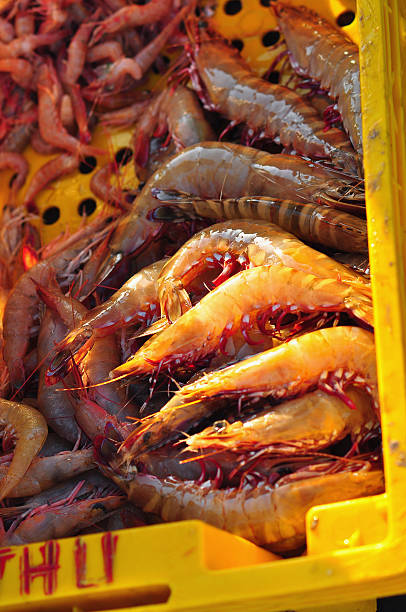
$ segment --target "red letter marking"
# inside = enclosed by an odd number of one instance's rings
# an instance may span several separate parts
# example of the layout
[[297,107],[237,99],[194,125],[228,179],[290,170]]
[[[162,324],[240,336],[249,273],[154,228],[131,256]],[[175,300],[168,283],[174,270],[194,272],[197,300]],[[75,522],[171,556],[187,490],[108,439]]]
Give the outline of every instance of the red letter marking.
[[29,558],[29,549],[26,545],[23,549],[23,553],[20,559],[20,592],[26,594],[30,594],[30,587],[31,583],[35,578],[42,577],[44,581],[43,584],[43,590],[45,595],[49,595],[53,593],[57,586],[57,573],[59,569],[59,560],[60,548],[58,543],[51,540],[39,548],[44,562],[35,566],[31,566]]
[[[113,562],[117,544],[118,537],[116,534],[113,538],[112,533],[108,532],[101,537],[101,542],[104,570],[105,575],[104,580],[105,583],[111,583],[113,580]],[[97,586],[97,583],[91,583],[86,581],[86,575],[87,571],[86,564],[87,558],[86,543],[77,538],[75,542],[76,546],[74,552],[74,556],[76,572],[76,586],[79,588],[86,588],[94,586]],[[102,578],[99,582],[100,583],[104,582]]]
[[2,548],[4,549],[0,549],[0,579],[2,579],[3,578],[6,565],[7,561],[11,559],[16,556],[16,553],[12,553],[10,548]]

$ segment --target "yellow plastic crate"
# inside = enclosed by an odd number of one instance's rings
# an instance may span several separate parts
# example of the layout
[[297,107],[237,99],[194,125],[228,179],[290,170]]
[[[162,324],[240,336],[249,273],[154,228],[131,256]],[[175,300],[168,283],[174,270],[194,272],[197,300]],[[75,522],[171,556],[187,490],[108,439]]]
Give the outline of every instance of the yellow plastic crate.
[[[406,165],[405,142],[406,99],[402,90],[406,73],[406,0],[358,0],[358,9],[364,140],[364,154],[372,279],[375,309],[376,341],[385,464],[386,491],[383,495],[313,508],[307,515],[308,555],[282,561],[244,540],[195,521],[167,524],[12,548],[0,548],[0,610],[59,610],[133,610],[137,612],[179,611],[246,612],[308,609],[321,612],[372,612],[375,608],[374,597],[406,592],[406,426],[405,341],[406,328],[405,247],[402,242],[406,220]],[[250,16],[250,29],[239,34],[258,39],[267,25]],[[354,7],[356,3],[325,0],[321,7],[325,11]],[[252,40],[244,46],[246,52],[258,43]],[[243,0],[245,8],[254,6],[254,0]],[[220,28],[227,27],[220,16]]]

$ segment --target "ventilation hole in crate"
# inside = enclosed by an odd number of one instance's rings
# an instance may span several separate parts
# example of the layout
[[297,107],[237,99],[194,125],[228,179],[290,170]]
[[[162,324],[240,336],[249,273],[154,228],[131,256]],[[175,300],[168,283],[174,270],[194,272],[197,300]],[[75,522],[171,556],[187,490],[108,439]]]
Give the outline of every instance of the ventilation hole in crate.
[[260,0],[260,4],[265,7],[270,7],[271,3],[271,0]]
[[57,222],[60,217],[60,210],[57,206],[53,206],[48,208],[43,212],[42,217],[43,223],[46,225],[51,225]]
[[277,31],[270,31],[266,33],[265,33],[262,38],[262,43],[265,47],[269,47],[277,43],[280,37],[280,33]]
[[128,147],[124,147],[120,149],[115,153],[115,160],[118,166],[125,165],[132,159],[133,153],[132,149]]
[[232,46],[236,48],[237,50],[241,52],[244,47],[244,44],[242,40],[240,39],[233,39],[231,42]]
[[97,165],[97,159],[93,156],[87,156],[80,162],[79,167],[79,172],[82,174],[88,174],[92,172],[96,167]]
[[86,198],[79,203],[78,208],[78,214],[81,216],[90,216],[96,209],[97,204],[95,200],[92,198]]
[[224,12],[228,15],[234,15],[241,11],[242,7],[242,4],[240,0],[228,0],[228,1],[224,6]]
[[354,12],[349,10],[342,13],[337,17],[336,22],[340,27],[344,27],[349,25],[353,22],[355,18],[355,14]]

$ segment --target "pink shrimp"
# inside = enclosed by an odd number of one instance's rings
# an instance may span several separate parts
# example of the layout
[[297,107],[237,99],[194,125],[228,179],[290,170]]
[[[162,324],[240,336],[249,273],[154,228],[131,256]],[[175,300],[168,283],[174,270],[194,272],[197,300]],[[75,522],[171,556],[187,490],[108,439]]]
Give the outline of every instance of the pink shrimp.
[[129,127],[137,121],[143,113],[147,110],[150,102],[146,100],[133,103],[132,105],[121,108],[117,110],[103,113],[100,116],[101,121],[104,125],[109,126]]
[[33,13],[26,11],[28,12],[21,12],[17,14],[14,21],[16,34],[18,38],[35,34],[35,18]]
[[32,66],[29,61],[23,59],[17,58],[6,58],[4,59],[0,59],[0,72],[9,72],[11,77],[20,87],[24,88],[30,88],[32,83],[33,77],[33,70]]
[[94,23],[83,23],[78,29],[70,43],[67,52],[67,59],[64,74],[64,81],[69,85],[74,85],[82,74],[86,59],[86,54],[88,47],[88,42],[91,34],[94,27]]
[[61,122],[56,101],[52,93],[58,85],[58,81],[55,70],[51,62],[47,62],[42,64],[38,72],[38,86],[39,126],[41,137],[48,143],[59,148],[64,149],[73,154],[79,156],[85,156],[104,155],[105,151],[99,149],[82,143],[69,134],[64,128]]
[[43,34],[32,34],[13,39],[10,43],[5,44],[0,42],[0,58],[3,59],[16,58],[22,56],[29,56],[39,47],[51,45],[65,36],[66,32],[61,30],[59,32]]
[[86,56],[86,60],[90,63],[95,63],[105,59],[109,60],[112,63],[116,61],[124,55],[120,42],[116,40],[111,40],[99,44],[87,50]]
[[25,193],[24,200],[24,204],[28,209],[35,205],[35,197],[53,181],[75,171],[79,164],[79,159],[70,154],[64,153],[46,163],[33,175]]
[[172,0],[150,0],[150,2],[144,6],[136,5],[126,6],[120,9],[104,20],[96,29],[93,36],[93,42],[97,42],[104,34],[110,34],[133,28],[137,26],[146,25],[159,21],[169,13],[172,7]]
[[118,187],[111,184],[111,178],[115,175],[119,175],[119,170],[116,163],[114,161],[107,164],[95,172],[92,176],[90,183],[90,190],[100,199],[111,206],[117,206],[124,210],[128,210],[130,206],[126,199],[126,193]]

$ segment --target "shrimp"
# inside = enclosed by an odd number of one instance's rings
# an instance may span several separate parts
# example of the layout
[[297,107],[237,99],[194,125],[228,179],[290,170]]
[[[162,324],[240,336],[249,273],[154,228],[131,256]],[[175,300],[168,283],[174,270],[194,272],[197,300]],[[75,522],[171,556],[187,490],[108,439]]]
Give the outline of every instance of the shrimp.
[[61,122],[55,98],[53,92],[58,83],[55,70],[51,62],[41,64],[38,73],[38,82],[37,86],[38,94],[38,116],[40,133],[42,138],[50,144],[59,148],[64,149],[73,154],[79,156],[84,156],[105,155],[104,151],[80,142],[66,131]]
[[248,147],[226,143],[205,142],[187,148],[164,163],[148,181],[133,204],[130,214],[121,219],[109,245],[109,252],[99,271],[98,280],[104,279],[127,254],[145,249],[148,244],[158,238],[162,231],[164,224],[152,220],[156,202],[151,191],[155,188],[176,189],[202,197],[236,197],[261,193],[272,197],[308,203],[309,202],[328,204],[338,208],[360,204],[363,210],[363,192],[344,175],[297,157],[271,154]]
[[11,77],[15,82],[16,84],[25,89],[30,87],[33,77],[33,70],[32,66],[28,60],[17,58],[4,58],[0,60],[0,72],[9,72]]
[[322,88],[328,90],[331,97],[337,100],[337,105],[340,112],[343,124],[358,155],[362,160],[362,133],[360,87],[359,54],[356,44],[345,35],[342,30],[337,28],[316,13],[303,6],[295,6],[279,3],[273,7],[277,18],[279,27],[286,40],[292,65],[296,71],[319,81]]
[[27,12],[21,12],[16,15],[14,24],[16,36],[19,38],[26,36],[33,35],[35,32],[35,18],[33,13]]
[[372,299],[352,287],[332,278],[318,278],[312,274],[279,265],[261,266],[242,271],[202,298],[200,302],[188,311],[160,334],[147,342],[133,357],[110,373],[112,379],[122,376],[139,375],[166,370],[173,367],[177,369],[186,363],[191,364],[224,350],[227,339],[232,336],[234,331],[240,327],[249,343],[248,331],[254,326],[255,319],[259,329],[264,330],[264,322],[268,317],[276,321],[276,327],[280,329],[281,322],[287,313],[309,313],[311,325],[317,326],[313,316],[321,312],[346,312],[372,326],[373,322]]
[[218,403],[230,398],[253,399],[268,397],[282,401],[310,391],[316,387],[325,392],[337,395],[351,408],[356,408],[344,391],[344,387],[353,384],[361,386],[371,395],[376,409],[378,405],[374,338],[372,333],[356,327],[334,327],[310,332],[288,342],[220,370],[208,373],[196,381],[186,385],[157,413],[146,418],[144,424],[132,432],[124,444],[123,457],[128,460],[158,447],[200,421],[218,407]]
[[153,217],[160,220],[184,221],[188,219],[198,218],[225,219],[249,219],[269,221],[292,233],[303,240],[331,248],[339,249],[347,252],[368,253],[367,225],[365,220],[343,211],[337,211],[328,206],[309,203],[299,203],[286,200],[279,200],[262,196],[251,196],[218,200],[212,199],[201,199],[185,193],[157,188],[153,192],[154,197],[168,206],[158,207],[153,213]]
[[325,131],[323,122],[314,108],[304,99],[290,89],[267,81],[256,76],[242,59],[238,51],[219,41],[201,41],[193,53],[198,75],[191,75],[196,90],[201,91],[199,78],[204,89],[203,97],[206,101],[206,107],[219,112],[232,121],[245,124],[262,137],[271,138],[278,137],[282,146],[291,147],[301,155],[318,159],[332,159],[334,164],[354,174],[358,173],[358,161],[349,141],[343,132],[335,128]]
[[29,56],[39,47],[51,45],[65,36],[66,32],[62,30],[58,32],[41,34],[30,34],[19,38],[15,38],[9,43],[0,43],[0,58],[3,59],[17,58],[21,56]]
[[218,421],[211,426],[187,438],[186,443],[190,451],[206,448],[221,450],[230,450],[237,453],[242,452],[262,451],[266,453],[279,455],[318,450],[327,447],[349,435],[353,442],[361,441],[362,437],[378,424],[368,396],[360,390],[347,391],[348,396],[358,409],[354,411],[344,404],[341,399],[328,395],[321,391],[316,391],[278,405],[242,422],[236,421],[230,423],[226,420]]
[[67,361],[80,350],[85,352],[96,339],[113,334],[122,327],[137,324],[142,328],[147,326],[159,317],[159,304],[157,288],[157,278],[166,260],[161,260],[143,269],[132,277],[108,300],[90,311],[56,348],[56,355],[49,369],[53,375],[63,373]]
[[0,19],[0,42],[3,43],[10,43],[13,39],[15,37],[15,33],[13,24],[9,21],[5,19],[1,18]]
[[202,109],[194,92],[179,84],[175,90],[168,89],[162,92],[141,119],[134,132],[134,156],[137,162],[144,168],[149,157],[149,142],[150,136],[157,127],[159,133],[164,133],[168,129],[178,151],[186,147],[205,141],[216,140],[215,135],[210,125],[205,118]]
[[146,25],[159,21],[169,13],[172,7],[172,0],[150,0],[150,2],[144,6],[136,5],[126,6],[115,12],[106,19],[95,29],[92,42],[95,43],[105,34],[110,34],[134,28],[137,26]]
[[223,272],[212,282],[216,287],[238,269],[265,265],[280,264],[309,273],[317,277],[334,279],[350,286],[371,297],[370,287],[363,277],[351,272],[327,256],[303,244],[292,235],[282,231],[278,226],[261,221],[236,221],[232,223],[228,221],[211,226],[194,235],[165,265],[158,279],[158,289],[162,313],[166,314],[167,318],[172,322],[178,318],[193,305],[185,288],[195,280],[204,269],[223,265]]
[[305,515],[313,506],[382,493],[384,489],[383,471],[344,472],[336,474],[319,476],[277,487],[264,483],[252,488],[213,490],[209,482],[204,485],[188,482],[180,482],[172,478],[162,479],[149,475],[132,473],[131,476],[124,476],[110,470],[108,474],[126,493],[130,501],[143,510],[157,514],[166,521],[200,519],[214,526],[245,538],[261,546],[265,546],[275,552],[284,552],[297,549],[305,543]]
[[30,182],[24,195],[24,206],[28,209],[35,208],[35,199],[37,195],[53,181],[64,176],[72,173],[78,168],[79,162],[78,158],[70,154],[64,153],[42,165],[32,177]]
[[35,265],[19,278],[9,295],[5,309],[3,320],[4,356],[10,375],[10,383],[15,387],[19,387],[24,381],[24,369],[23,360],[28,348],[30,336],[30,330],[39,311],[39,299],[36,289],[36,283],[45,282],[55,270],[57,274],[65,276],[70,283],[71,279],[70,274],[85,260],[91,256],[91,246],[103,238],[108,230],[104,219],[98,218],[93,223],[89,224],[63,243],[53,255]]
[[12,181],[12,187],[13,191],[19,190],[24,184],[28,174],[29,170],[29,166],[24,156],[18,153],[6,152],[0,152],[0,170],[8,168],[12,170],[15,174]]
[[52,312],[47,311],[42,321],[37,344],[40,364],[38,395],[38,407],[50,426],[57,434],[73,443],[80,438],[80,430],[75,419],[75,411],[70,398],[69,394],[63,391],[65,385],[61,382],[57,382],[53,385],[46,384],[45,375],[51,361],[52,350],[57,342],[61,341],[66,334],[66,327]]
[[31,137],[35,128],[35,124],[31,122],[29,123],[24,123],[20,125],[15,125],[8,133],[2,141],[0,147],[0,152],[5,152],[22,153],[29,143],[30,143]]
[[119,170],[115,161],[113,161],[102,167],[93,174],[90,181],[90,188],[94,195],[111,206],[117,206],[124,210],[128,210],[129,204],[127,200],[125,191],[111,184],[111,178],[115,175],[119,175]]
[[41,137],[39,129],[34,129],[31,138],[31,143],[30,141],[31,146],[35,151],[41,155],[51,155],[60,154],[61,149],[47,142]]
[[39,451],[44,443],[48,433],[48,429],[45,421],[42,415],[32,407],[3,399],[0,399],[0,425],[6,431],[8,435],[14,436],[16,440],[14,454],[11,463],[7,469],[0,482],[0,500],[4,499],[23,477],[30,465],[32,461]]
[[109,112],[103,113],[100,118],[102,123],[107,126],[129,127],[146,111],[150,103],[146,100],[136,102],[131,105]]
[[83,501],[75,501],[63,507],[53,507],[36,509],[26,518],[10,533],[6,532],[0,543],[6,546],[27,544],[33,542],[55,539],[68,536],[100,521],[109,516],[111,512],[122,506],[126,501],[123,496],[111,495],[104,497],[94,498]]
[[122,47],[119,41],[114,40],[110,40],[99,44],[91,48],[86,50],[86,60],[90,63],[94,63],[99,61],[103,59],[108,59],[112,63],[119,59],[119,58],[123,56],[123,52]]
[[64,94],[61,99],[60,106],[60,117],[62,125],[69,131],[72,131],[74,128],[74,121],[75,123],[73,107],[71,98],[68,94]]
[[[110,370],[119,363],[118,347],[114,335],[110,335],[105,337],[97,338],[85,355],[77,356],[76,363],[79,375],[85,387],[88,385],[92,386],[105,380]],[[63,322],[69,330],[87,316],[88,310],[76,299],[64,296],[56,282],[54,287],[47,288],[39,286],[37,290],[47,305],[57,311]],[[127,401],[125,390],[120,387],[109,385],[109,388],[99,389],[101,388],[92,389],[92,399],[99,405],[111,414],[117,415],[124,411],[127,416],[135,416],[136,411],[133,405]],[[54,340],[61,341],[61,337]],[[45,367],[44,376],[47,369]]]
[[[38,494],[63,481],[93,469],[95,467],[94,454],[94,448],[79,450],[61,452],[55,455],[47,457],[38,457],[33,460],[28,469],[18,483],[15,484],[7,493],[7,498],[15,498],[26,497]],[[8,469],[4,465],[0,465],[0,478],[4,478]]]
[[71,41],[67,50],[67,58],[63,78],[64,82],[68,85],[74,85],[82,74],[86,59],[86,54],[88,47],[88,42],[95,24],[93,23],[84,23],[81,24]]

